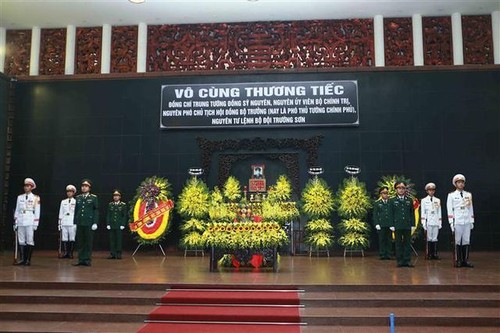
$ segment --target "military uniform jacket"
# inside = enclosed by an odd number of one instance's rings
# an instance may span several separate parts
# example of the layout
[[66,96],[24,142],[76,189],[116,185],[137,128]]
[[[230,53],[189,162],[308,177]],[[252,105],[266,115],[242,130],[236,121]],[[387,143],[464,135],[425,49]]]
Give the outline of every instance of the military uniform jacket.
[[462,191],[462,195],[458,189],[456,191],[449,193],[447,199],[447,205],[448,219],[450,224],[461,225],[469,224],[470,223],[474,223],[474,216],[472,199],[472,195],[470,192]]
[[32,193],[27,194],[22,194],[17,197],[16,208],[14,213],[14,217],[15,223],[19,226],[38,226],[39,222],[40,214],[40,197]]
[[413,202],[411,198],[407,197],[400,198],[397,196],[390,199],[390,204],[392,211],[393,218],[394,224],[395,229],[411,229],[414,225],[414,219],[415,219],[414,215]]
[[119,229],[120,226],[125,226],[128,221],[127,206],[124,202],[118,201],[120,202],[110,202],[108,206],[106,222],[112,229]]
[[99,217],[98,204],[98,200],[97,196],[93,194],[89,194],[85,196],[84,194],[81,194],[76,197],[75,216],[75,224],[81,226],[90,226],[95,223],[97,225]]
[[380,225],[380,227],[384,228],[393,227],[393,222],[392,211],[390,206],[390,202],[388,199],[385,204],[382,199],[377,199],[373,206],[373,225]]
[[76,199],[74,198],[68,198],[61,201],[59,213],[59,224],[65,226],[69,226],[74,225],[74,219],[76,203]]
[[439,198],[433,197],[427,196],[421,200],[421,221],[423,225],[430,226],[437,226],[441,227],[442,223],[441,202]]

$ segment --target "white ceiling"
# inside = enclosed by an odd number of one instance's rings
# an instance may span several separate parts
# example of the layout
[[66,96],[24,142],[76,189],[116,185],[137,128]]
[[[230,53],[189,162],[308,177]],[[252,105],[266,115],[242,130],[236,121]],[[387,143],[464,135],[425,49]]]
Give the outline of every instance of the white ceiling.
[[119,25],[136,25],[141,22],[154,25],[163,24],[212,23],[227,22],[278,21],[355,18],[371,18],[376,15],[387,17],[411,17],[413,13],[425,16],[448,16],[456,12],[466,15],[490,14],[500,10],[500,0],[421,0],[417,1],[397,0],[260,0],[221,0],[217,1],[161,0],[146,0],[141,4],[134,4],[126,0],[16,0],[0,0],[0,27],[8,29],[24,29],[36,26],[43,28],[60,28],[71,24],[77,26],[100,26],[104,24]]

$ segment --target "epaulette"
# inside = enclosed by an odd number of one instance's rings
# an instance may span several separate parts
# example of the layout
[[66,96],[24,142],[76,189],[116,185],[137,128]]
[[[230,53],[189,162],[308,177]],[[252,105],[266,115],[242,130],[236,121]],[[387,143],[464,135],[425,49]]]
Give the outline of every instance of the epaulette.
[[97,197],[96,195],[91,193],[90,195],[89,193],[90,196]]

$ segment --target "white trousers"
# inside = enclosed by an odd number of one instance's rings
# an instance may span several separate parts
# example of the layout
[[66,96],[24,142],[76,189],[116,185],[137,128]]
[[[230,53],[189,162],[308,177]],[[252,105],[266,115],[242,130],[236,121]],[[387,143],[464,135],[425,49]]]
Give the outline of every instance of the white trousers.
[[61,228],[61,241],[65,242],[68,241],[75,241],[76,229],[76,225],[62,225]]
[[18,240],[18,244],[21,246],[30,245],[34,246],[34,231],[33,226],[18,226],[17,233]]
[[431,225],[433,226],[427,226],[427,241],[432,242],[436,242],[438,241],[439,227],[440,226],[435,226]]
[[455,225],[455,244],[458,245],[468,245],[470,244],[471,224],[466,224],[464,225]]

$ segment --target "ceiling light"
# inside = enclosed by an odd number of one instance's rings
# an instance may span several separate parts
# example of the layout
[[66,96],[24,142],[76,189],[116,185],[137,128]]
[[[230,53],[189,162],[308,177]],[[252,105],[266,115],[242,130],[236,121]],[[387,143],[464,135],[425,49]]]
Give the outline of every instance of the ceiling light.
[[145,0],[129,0],[130,2],[136,4],[140,4],[145,2]]

